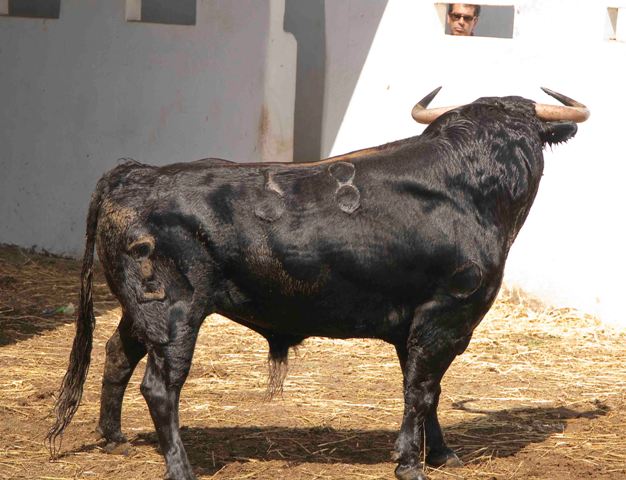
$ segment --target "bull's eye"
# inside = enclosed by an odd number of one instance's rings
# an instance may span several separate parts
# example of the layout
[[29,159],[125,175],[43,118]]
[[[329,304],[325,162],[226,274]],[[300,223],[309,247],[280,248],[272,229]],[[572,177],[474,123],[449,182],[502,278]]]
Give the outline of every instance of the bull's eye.
[[140,257],[140,258],[149,256],[150,252],[150,249],[148,244],[139,244],[141,245],[137,245],[131,250],[131,254],[136,257]]
[[155,242],[153,237],[149,235],[145,235],[132,242],[128,247],[128,251],[133,257],[138,258],[146,258],[150,256],[154,250],[155,246]]

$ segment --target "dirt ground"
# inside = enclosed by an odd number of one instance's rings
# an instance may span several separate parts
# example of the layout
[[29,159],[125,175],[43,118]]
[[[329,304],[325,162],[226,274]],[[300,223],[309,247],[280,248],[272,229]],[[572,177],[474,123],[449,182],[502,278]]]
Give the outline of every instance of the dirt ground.
[[[569,309],[551,309],[513,292],[505,291],[477,330],[468,350],[454,362],[444,379],[439,415],[449,443],[465,463],[463,469],[427,469],[430,479],[626,479],[626,334],[609,329],[593,318]],[[374,479],[393,478],[394,463],[389,459],[402,414],[401,373],[392,347],[379,341],[310,339],[290,356],[290,369],[283,396],[270,402],[264,400],[267,378],[267,346],[260,336],[220,316],[211,316],[203,325],[191,372],[181,398],[182,436],[196,473],[200,479]],[[97,271],[95,283],[97,325],[91,366],[82,405],[64,437],[62,458],[51,463],[43,439],[52,422],[48,416],[66,367],[74,331],[71,303],[77,301],[79,266],[77,262],[0,245],[0,479],[151,479],[163,477],[164,466],[148,411],[139,389],[144,363],[135,372],[124,401],[123,428],[133,448],[125,455],[106,453],[95,435],[105,342],[115,328],[121,311]]]

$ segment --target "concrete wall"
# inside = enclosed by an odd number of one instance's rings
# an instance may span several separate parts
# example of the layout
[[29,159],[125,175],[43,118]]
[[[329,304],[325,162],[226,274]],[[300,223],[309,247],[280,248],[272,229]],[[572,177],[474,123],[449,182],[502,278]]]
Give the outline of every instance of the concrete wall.
[[[407,0],[197,0],[196,26],[151,25],[124,21],[124,0],[63,0],[60,20],[0,18],[0,220],[0,242],[39,246],[57,253],[80,254],[88,198],[98,177],[122,156],[156,164],[214,156],[243,161],[282,159],[308,160],[364,148],[420,133],[423,128],[412,121],[409,113],[414,102],[439,85],[445,86],[433,105],[463,104],[482,96],[517,94],[540,101],[552,102],[538,87],[546,86],[587,103],[593,114],[574,140],[546,152],[546,170],[536,203],[511,253],[505,279],[553,304],[577,307],[615,323],[626,323],[620,302],[626,259],[619,253],[625,242],[622,185],[626,170],[621,144],[624,133],[626,42],[609,41],[608,7],[622,7],[620,21],[626,20],[626,0],[516,0],[513,39],[445,36],[443,18],[435,2]],[[490,0],[481,3],[499,6],[513,3]]]
[[125,21],[125,0],[63,0],[59,20],[0,17],[0,197],[0,242],[42,247],[56,253],[81,254],[84,233],[84,218],[89,197],[97,179],[121,157],[131,157],[143,162],[161,164],[214,156],[246,161],[262,160],[261,149],[268,146],[261,133],[268,131],[267,112],[264,108],[266,64],[270,19],[270,2],[258,0],[198,0],[195,26],[160,25]]

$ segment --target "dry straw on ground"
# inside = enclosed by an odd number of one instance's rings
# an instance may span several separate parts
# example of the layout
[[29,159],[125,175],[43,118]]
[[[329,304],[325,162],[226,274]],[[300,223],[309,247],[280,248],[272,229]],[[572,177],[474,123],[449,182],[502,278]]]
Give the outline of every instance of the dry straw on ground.
[[[431,479],[569,479],[573,478],[626,479],[626,335],[612,330],[590,317],[570,309],[550,309],[515,292],[505,291],[479,327],[467,352],[456,360],[444,380],[440,417],[449,441],[467,465],[457,470],[428,470]],[[296,479],[392,478],[394,465],[389,458],[402,413],[401,376],[393,348],[379,341],[310,339],[290,358],[290,369],[283,396],[271,402],[263,401],[267,379],[267,347],[262,337],[222,317],[212,315],[203,326],[192,369],[181,399],[183,438],[198,477],[205,479],[275,479],[281,476]],[[132,447],[131,455],[107,455],[93,433],[96,424],[105,342],[115,328],[120,312],[99,275],[96,279],[97,326],[92,364],[81,408],[64,438],[64,457],[51,463],[43,441],[54,396],[65,369],[74,329],[71,317],[61,308],[76,300],[79,266],[75,261],[39,255],[4,246],[0,252],[0,478],[79,479],[133,479],[161,478],[164,470],[149,415],[138,388],[144,363],[139,366],[126,394],[123,422]]]

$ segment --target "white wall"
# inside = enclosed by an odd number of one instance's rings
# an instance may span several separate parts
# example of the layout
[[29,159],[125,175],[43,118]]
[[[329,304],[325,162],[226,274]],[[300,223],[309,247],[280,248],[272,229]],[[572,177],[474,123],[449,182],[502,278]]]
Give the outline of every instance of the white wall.
[[[274,152],[281,148],[265,138],[278,123],[267,124],[272,118],[271,106],[263,108],[265,96],[272,93],[264,88],[270,19],[270,2],[258,0],[198,0],[195,26],[183,26],[125,22],[125,0],[62,0],[59,20],[0,17],[0,242],[41,247],[56,253],[81,254],[84,232],[84,219],[89,197],[98,178],[122,157],[131,157],[143,162],[161,164],[215,156],[244,161],[261,160],[263,151]],[[283,87],[284,96],[289,104],[289,88]],[[282,55],[273,49],[273,59]],[[289,138],[294,127],[286,128]]]
[[624,6],[623,0],[608,3],[595,0],[520,0],[515,3],[516,15],[513,39],[446,36],[433,3],[390,0],[388,4],[357,85],[330,153],[334,155],[420,133],[424,128],[412,122],[409,111],[415,102],[440,84],[444,87],[432,105],[439,106],[469,102],[481,96],[518,95],[548,103],[553,100],[538,89],[543,85],[586,103],[592,111],[590,120],[580,125],[578,135],[569,143],[545,152],[546,168],[539,194],[529,218],[512,250],[507,267],[506,282],[515,284],[553,304],[576,307],[601,316],[607,321],[626,326],[626,314],[621,307],[621,291],[624,286],[623,273],[626,269],[626,257],[620,253],[625,244],[623,183],[626,176],[626,158],[622,145],[626,130],[622,112],[626,109],[626,43],[605,41],[607,6]]

